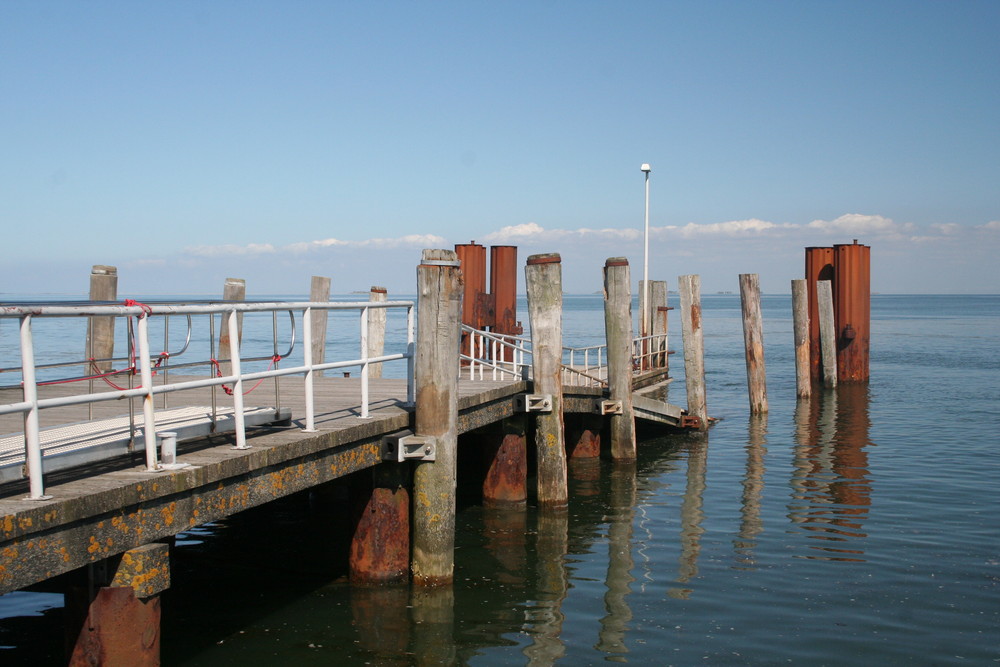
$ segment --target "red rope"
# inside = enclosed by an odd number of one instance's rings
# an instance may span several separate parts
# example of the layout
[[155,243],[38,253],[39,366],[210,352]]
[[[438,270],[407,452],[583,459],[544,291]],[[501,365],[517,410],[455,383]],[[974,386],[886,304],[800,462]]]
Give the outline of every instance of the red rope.
[[[216,377],[223,377],[223,375],[219,361],[213,358],[211,361],[216,370]],[[277,362],[281,360],[281,355],[273,355],[267,369],[267,371],[271,370]],[[260,378],[255,385],[248,390],[243,392],[244,396],[249,394],[261,385],[266,378]],[[227,395],[234,395],[234,389],[223,383],[221,386]]]
[[141,319],[146,316],[152,314],[152,307],[146,304],[136,301],[132,299],[125,299],[124,304],[127,307],[133,307],[137,306],[141,308],[143,312],[136,317],[139,319]]

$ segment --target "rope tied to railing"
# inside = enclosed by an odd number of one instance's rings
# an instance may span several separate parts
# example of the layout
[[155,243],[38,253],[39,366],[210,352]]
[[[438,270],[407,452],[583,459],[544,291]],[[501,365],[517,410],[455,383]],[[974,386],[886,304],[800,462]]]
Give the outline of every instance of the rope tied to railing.
[[[215,377],[224,377],[219,361],[212,357],[211,362],[215,369]],[[270,362],[265,372],[271,370],[281,360],[282,356],[277,353],[271,357]],[[260,386],[266,378],[261,378],[249,390],[242,392],[244,396],[249,394]],[[234,395],[234,389],[222,382],[221,386],[225,393],[230,396]]]
[[152,315],[152,307],[144,303],[142,303],[132,299],[125,299],[123,304],[127,307],[139,307],[143,310],[141,314],[137,315],[137,319],[142,319],[148,315]]

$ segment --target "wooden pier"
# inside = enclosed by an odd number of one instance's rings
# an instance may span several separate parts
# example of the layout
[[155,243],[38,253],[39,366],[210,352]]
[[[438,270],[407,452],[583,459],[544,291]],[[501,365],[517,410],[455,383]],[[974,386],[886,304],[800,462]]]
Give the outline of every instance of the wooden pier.
[[[634,462],[634,423],[640,419],[661,428],[702,427],[701,421],[647,393],[669,380],[666,366],[651,368],[626,360],[632,312],[615,302],[608,309],[609,330],[619,331],[616,376],[592,387],[560,382],[558,376],[581,371],[559,366],[558,355],[546,361],[544,381],[501,373],[501,379],[470,379],[465,372],[452,390],[447,386],[461,371],[457,297],[461,301],[460,272],[452,251],[426,251],[420,274],[415,404],[408,404],[408,379],[321,376],[307,371],[309,392],[301,391],[302,379],[286,376],[273,380],[282,405],[277,411],[266,390],[239,401],[240,414],[253,412],[255,403],[273,411],[274,421],[190,438],[177,445],[177,466],[149,466],[149,454],[137,446],[134,452],[47,474],[43,496],[31,498],[28,480],[0,484],[0,593],[33,587],[65,591],[80,612],[69,620],[73,664],[110,663],[157,664],[159,652],[159,593],[169,587],[169,542],[179,533],[297,492],[313,489],[363,471],[372,471],[363,497],[351,500],[368,508],[357,525],[352,546],[351,579],[362,584],[412,581],[414,585],[449,585],[454,558],[447,534],[454,531],[457,436],[466,435],[461,446],[479,448],[492,463],[483,490],[484,501],[522,507],[527,500],[554,512],[566,511],[566,456],[594,456],[601,452],[601,434],[612,421],[627,440],[604,448],[625,463]],[[544,321],[561,303],[552,301],[551,276],[558,273],[558,255],[529,257],[529,277],[536,271],[543,299],[538,302],[529,279],[529,302],[534,304],[532,332],[537,336],[559,320]],[[38,425],[43,431],[65,421],[96,422],[121,414],[124,403],[106,402],[69,408],[50,419],[42,409]],[[207,405],[214,401],[209,388],[195,388],[171,398],[171,407]],[[527,489],[527,442],[536,442],[539,488]],[[39,387],[36,400],[74,391],[66,385]],[[624,277],[610,293],[617,300],[630,299],[626,264]],[[14,432],[21,415],[0,415],[0,432]],[[415,441],[427,454],[411,458],[396,449]],[[15,390],[3,390],[0,403],[13,404],[22,399]],[[540,377],[536,339],[534,378]],[[180,383],[197,378],[175,375],[170,381]],[[239,327],[235,309],[227,322]],[[557,436],[557,450],[543,452]],[[616,272],[625,260],[615,259]]]

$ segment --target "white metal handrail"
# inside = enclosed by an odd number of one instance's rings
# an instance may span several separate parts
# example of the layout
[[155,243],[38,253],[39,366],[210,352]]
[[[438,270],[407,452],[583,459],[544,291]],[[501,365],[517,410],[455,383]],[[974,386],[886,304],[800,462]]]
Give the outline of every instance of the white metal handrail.
[[531,363],[524,360],[531,354],[530,340],[524,337],[483,331],[462,323],[461,331],[466,343],[469,353],[463,352],[460,356],[467,367],[469,379],[485,379],[486,369],[490,370],[490,380],[514,379],[530,379]]
[[[39,421],[39,411],[43,409],[139,397],[143,400],[143,437],[147,470],[159,469],[156,447],[156,422],[153,400],[154,395],[231,383],[236,435],[236,449],[247,449],[244,418],[243,383],[260,379],[299,374],[304,375],[304,389],[306,408],[305,422],[307,431],[315,431],[314,374],[323,370],[361,366],[361,418],[369,417],[369,366],[373,364],[406,359],[407,365],[407,402],[412,405],[414,398],[413,372],[415,339],[414,332],[414,303],[409,301],[387,301],[383,302],[305,302],[230,303],[202,305],[116,305],[34,306],[6,305],[0,308],[0,318],[18,319],[21,357],[22,401],[0,405],[0,414],[23,413],[24,420],[25,458],[28,473],[30,499],[45,499]],[[254,312],[284,312],[301,312],[303,325],[303,365],[250,373],[242,373],[239,344],[230,345],[230,372],[225,376],[153,385],[152,378],[153,365],[149,342],[149,319],[160,316],[204,314],[227,316],[231,340],[240,341],[240,314]],[[42,399],[38,398],[32,321],[37,318],[78,317],[104,317],[108,316],[135,318],[137,345],[136,361],[141,379],[140,386],[113,392],[92,393]],[[312,332],[310,324],[313,313],[319,310],[359,310],[360,330],[360,354],[359,358],[318,364],[312,362]],[[367,345],[369,312],[374,309],[405,309],[407,322],[405,351],[368,358]]]

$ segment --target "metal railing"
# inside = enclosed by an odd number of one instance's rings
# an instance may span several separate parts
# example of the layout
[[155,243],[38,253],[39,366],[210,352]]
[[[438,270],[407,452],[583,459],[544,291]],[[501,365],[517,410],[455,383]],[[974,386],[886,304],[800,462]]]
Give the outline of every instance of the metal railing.
[[[412,405],[414,398],[413,370],[414,358],[414,303],[407,301],[379,302],[314,302],[224,303],[200,305],[4,305],[0,311],[0,320],[18,319],[20,352],[20,366],[0,369],[0,373],[19,372],[23,400],[0,405],[0,415],[23,413],[25,457],[31,499],[45,499],[39,412],[44,409],[127,399],[141,399],[143,416],[142,434],[147,470],[157,470],[155,396],[192,389],[231,385],[237,449],[248,449],[244,420],[244,383],[302,374],[305,403],[305,431],[315,431],[314,376],[325,370],[360,367],[360,417],[369,417],[369,369],[371,365],[403,360],[407,363],[407,402]],[[129,329],[129,368],[123,371],[85,375],[74,379],[91,381],[128,373],[130,386],[111,391],[86,393],[40,399],[37,387],[57,381],[38,382],[37,371],[65,366],[96,367],[96,362],[113,362],[113,359],[91,359],[35,365],[35,339],[31,325],[36,319],[114,317],[127,318]],[[225,373],[214,356],[215,315],[224,317],[233,341],[240,341],[242,314],[259,312],[288,313],[291,324],[290,341],[286,352],[278,354],[276,325],[273,364],[266,371],[244,372],[241,364],[254,360],[266,360],[270,357],[241,358],[240,344],[231,344],[229,358],[221,360],[229,366]],[[359,316],[360,357],[315,364],[312,358],[312,317],[316,311],[357,311]],[[153,370],[189,349],[192,316],[210,315],[211,359],[170,364],[170,370],[209,364],[211,377],[153,384]],[[404,309],[406,314],[406,342],[403,351],[372,357],[367,356],[369,316],[372,309]],[[168,331],[167,318],[178,315],[187,316],[188,330],[183,347],[178,353],[150,353],[150,320],[164,318],[164,331]],[[284,368],[278,362],[293,353],[296,336],[296,312],[301,315],[303,364]],[[131,386],[136,373],[140,379],[139,386]]]

